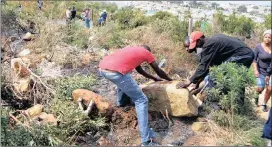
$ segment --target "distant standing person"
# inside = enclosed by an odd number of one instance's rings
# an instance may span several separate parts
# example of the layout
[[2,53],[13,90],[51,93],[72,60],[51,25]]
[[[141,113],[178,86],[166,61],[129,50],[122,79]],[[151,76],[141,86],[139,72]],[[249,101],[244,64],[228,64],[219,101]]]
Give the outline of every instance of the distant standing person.
[[107,16],[108,15],[106,11],[107,10],[104,10],[100,17],[104,18],[103,19],[104,24],[106,24]]
[[74,6],[72,7],[71,16],[71,20],[75,19],[76,14],[76,10]]
[[69,6],[66,10],[66,23],[69,24],[71,19],[71,8]]
[[38,3],[38,7],[41,11],[43,5],[43,1],[39,0],[37,1]]
[[18,7],[20,13],[22,10],[22,6],[20,2],[19,3],[19,6]]
[[[271,77],[270,79],[270,83],[269,81],[267,86],[266,83],[265,78],[268,74],[268,72],[267,70],[269,67],[271,63],[272,58],[271,55],[271,30],[266,30],[263,35],[263,42],[257,45],[254,51],[255,55],[255,58],[253,64],[254,69],[254,73],[257,79],[257,87],[256,91],[260,94],[262,93],[264,89],[265,89],[264,100],[262,106],[263,108],[261,109],[265,112],[269,110],[267,110],[267,105],[266,105],[270,97],[272,92],[271,87]],[[256,104],[258,104],[259,94],[256,100]]]
[[85,24],[86,28],[90,29],[89,28],[91,27],[90,23],[91,25],[91,20],[90,16],[91,16],[90,10],[88,7],[85,11]]
[[86,13],[85,14],[85,9],[84,9],[81,14],[81,17],[83,21],[85,21]]

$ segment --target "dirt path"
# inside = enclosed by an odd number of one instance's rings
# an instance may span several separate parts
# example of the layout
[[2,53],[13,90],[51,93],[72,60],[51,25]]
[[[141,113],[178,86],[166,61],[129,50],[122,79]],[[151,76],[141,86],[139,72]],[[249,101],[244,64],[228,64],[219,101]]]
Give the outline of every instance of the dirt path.
[[[263,112],[262,110],[262,106],[260,106],[256,108],[257,115],[260,119],[267,120],[268,120],[269,111],[266,112]],[[263,91],[259,98],[259,105],[261,105],[262,104],[264,99],[264,95],[265,91]],[[272,109],[271,108],[272,99],[271,96],[267,104],[268,108],[268,110]]]

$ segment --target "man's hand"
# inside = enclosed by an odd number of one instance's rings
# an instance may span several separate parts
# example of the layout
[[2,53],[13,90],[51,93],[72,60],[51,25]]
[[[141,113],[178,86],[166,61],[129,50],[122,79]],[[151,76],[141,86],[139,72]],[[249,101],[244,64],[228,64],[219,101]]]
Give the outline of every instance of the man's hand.
[[271,77],[267,76],[265,78],[266,85],[269,85],[269,82],[270,78]]
[[189,81],[185,82],[181,82],[176,85],[176,87],[177,89],[186,88],[189,86],[190,86],[191,82]]

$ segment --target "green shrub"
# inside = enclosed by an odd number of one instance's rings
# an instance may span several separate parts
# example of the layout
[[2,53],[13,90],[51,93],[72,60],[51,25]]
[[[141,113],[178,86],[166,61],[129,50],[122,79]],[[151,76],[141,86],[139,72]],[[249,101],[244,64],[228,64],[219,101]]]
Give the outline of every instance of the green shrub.
[[70,27],[71,28],[66,27],[63,31],[65,31],[66,34],[63,39],[64,42],[70,44],[74,46],[78,46],[80,48],[87,48],[88,43],[88,39],[89,35],[88,31],[86,31],[85,27],[81,26],[83,25],[76,22],[71,22]]
[[157,20],[152,23],[152,25],[157,33],[168,32],[169,34],[169,35],[173,41],[183,41],[184,38],[187,34],[188,25],[187,24],[185,21],[181,21],[176,17],[172,17],[164,20]]
[[159,19],[162,20],[166,20],[170,18],[173,18],[174,17],[171,13],[162,11],[158,11],[160,12],[156,12],[153,16],[150,17],[155,20]]
[[85,89],[92,90],[92,86],[96,83],[96,80],[94,76],[90,75],[91,76],[78,76],[68,77],[60,78],[56,80],[56,93],[58,98],[60,98],[71,99],[72,95],[72,92],[77,89]]
[[[130,7],[124,7],[117,11],[117,12],[114,17],[118,24],[121,29],[135,28],[141,26],[146,25],[149,21],[149,17],[146,17],[142,11],[138,9],[133,9]],[[125,23],[126,22],[128,23]]]
[[[210,70],[210,74],[213,78],[215,82],[215,87],[207,90],[207,95],[210,100],[217,102],[221,105],[222,109],[228,112],[233,113],[239,113],[237,114],[248,113],[253,112],[253,110],[247,110],[249,109],[253,109],[252,103],[250,103],[250,97],[246,97],[245,94],[245,87],[249,87],[253,85],[254,85],[255,79],[251,70],[249,70],[245,67],[244,66],[240,66],[234,63],[225,63],[218,66],[212,67]],[[246,110],[250,112],[244,112],[244,108],[249,108]],[[242,99],[244,99],[244,103],[243,105]]]
[[27,128],[20,126],[8,127],[8,115],[1,115],[1,145],[6,146],[42,146],[73,145],[78,145],[81,143],[76,141],[78,136],[85,136],[86,132],[95,133],[101,128],[106,126],[105,119],[104,117],[98,116],[96,115],[91,118],[82,113],[78,108],[77,104],[71,101],[61,100],[56,98],[51,101],[50,105],[46,107],[45,111],[52,114],[57,117],[59,122],[57,126],[47,125],[39,125],[32,123],[28,124],[32,128]]
[[103,27],[105,28],[99,30],[99,32],[95,35],[93,40],[92,40],[91,44],[96,46],[99,47],[108,49],[115,48],[119,48],[124,47],[125,43],[124,40],[125,34],[124,36],[124,31],[119,28],[118,29],[118,24],[111,22],[110,21],[107,25],[107,27]]
[[272,23],[272,14],[267,14],[264,19],[265,19],[265,23],[264,21],[265,26],[267,29],[271,29]]
[[219,27],[221,32],[225,32],[229,34],[235,34],[250,37],[254,29],[256,24],[255,24],[253,20],[244,16],[240,16],[240,17],[236,15],[236,12],[233,12],[231,15],[227,16],[222,13],[222,11],[218,11],[214,16],[214,19],[216,22],[215,26],[216,25]]

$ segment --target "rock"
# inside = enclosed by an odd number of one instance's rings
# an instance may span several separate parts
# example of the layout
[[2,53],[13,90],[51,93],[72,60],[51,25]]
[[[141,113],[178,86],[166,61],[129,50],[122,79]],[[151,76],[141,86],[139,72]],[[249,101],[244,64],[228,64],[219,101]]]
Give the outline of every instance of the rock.
[[81,62],[84,66],[89,65],[90,61],[93,57],[89,54],[85,54],[82,58],[82,61]]
[[42,112],[38,117],[38,118],[41,122],[43,124],[50,124],[57,125],[58,122],[56,118],[55,118],[53,114],[48,114],[44,112]]
[[35,105],[34,106],[30,108],[25,111],[31,118],[37,116],[41,114],[43,110],[43,105],[39,104]]
[[27,32],[23,38],[24,41],[31,41],[33,39],[33,35],[29,32]]
[[208,130],[209,126],[208,126],[207,122],[194,122],[192,126],[192,130],[196,132],[203,131],[204,131]]
[[31,79],[28,77],[24,78],[20,78],[15,80],[14,79],[13,86],[15,89],[17,91],[21,93],[22,93],[26,92],[30,90],[30,87]]
[[16,75],[17,75],[21,78],[27,77],[31,74],[30,73],[26,67],[28,67],[30,64],[31,63],[29,59],[27,58],[14,58],[12,59],[11,60],[11,68]]
[[88,105],[92,99],[93,100],[95,104],[97,109],[98,109],[100,113],[105,115],[107,116],[111,116],[113,112],[113,108],[112,106],[106,99],[99,95],[91,91],[84,89],[77,89],[72,92],[72,96],[75,102],[77,103],[79,98],[83,98],[83,102],[85,106],[89,106]]
[[17,57],[24,57],[28,55],[28,53],[29,55],[31,51],[29,49],[25,49],[23,50],[17,54]]
[[178,81],[173,81],[169,82],[167,81],[163,81],[161,82],[154,82],[150,84],[146,85],[140,85],[143,91],[149,99],[149,110],[152,111],[160,111],[165,112],[166,108],[167,109],[169,114],[176,117],[180,117],[185,116],[190,117],[199,115],[198,114],[198,105],[197,101],[193,98],[188,89],[176,89],[176,85],[180,82]]

